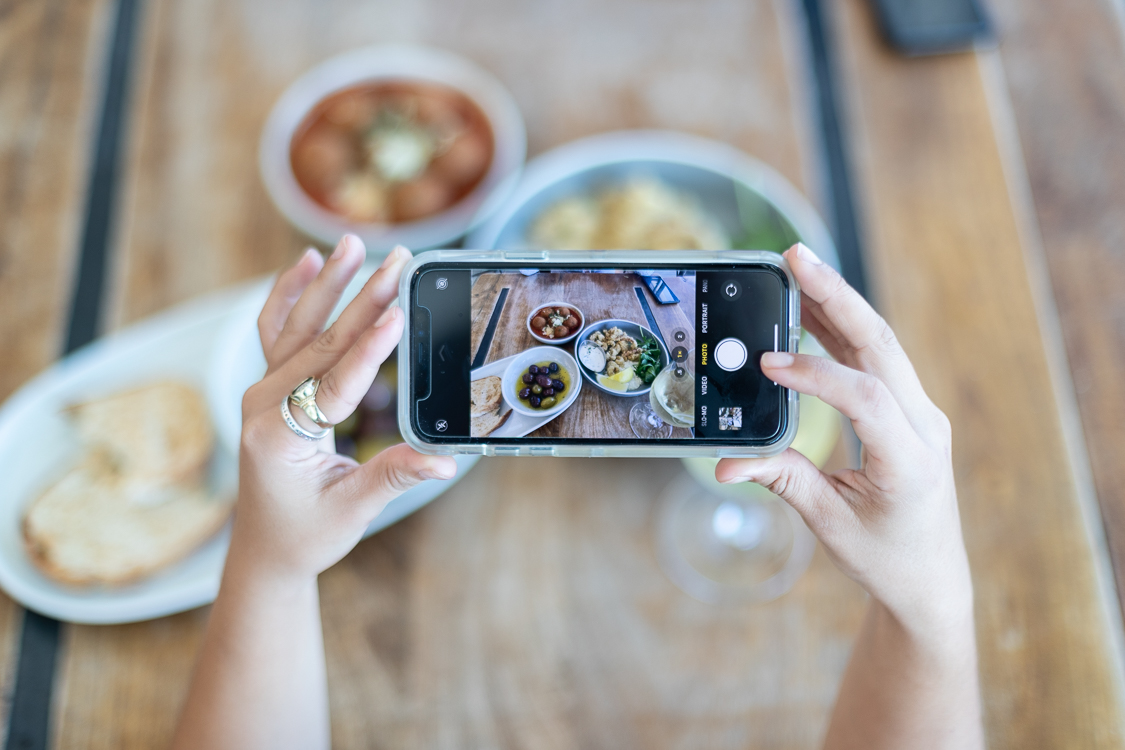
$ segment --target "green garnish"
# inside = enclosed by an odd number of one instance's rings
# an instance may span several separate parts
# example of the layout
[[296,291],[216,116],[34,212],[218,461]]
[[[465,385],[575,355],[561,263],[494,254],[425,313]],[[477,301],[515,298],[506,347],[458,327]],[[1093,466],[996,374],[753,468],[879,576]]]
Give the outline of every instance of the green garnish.
[[661,349],[656,339],[646,334],[642,334],[641,341],[637,344],[641,354],[634,370],[645,384],[651,384],[655,378],[660,368]]

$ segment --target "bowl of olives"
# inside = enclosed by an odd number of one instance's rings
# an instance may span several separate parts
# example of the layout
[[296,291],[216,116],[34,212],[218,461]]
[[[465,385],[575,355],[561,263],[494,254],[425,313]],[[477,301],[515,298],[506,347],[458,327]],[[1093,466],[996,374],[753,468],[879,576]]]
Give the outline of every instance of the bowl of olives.
[[535,308],[527,317],[527,328],[535,340],[545,344],[559,345],[573,340],[583,329],[585,322],[584,316],[580,309],[566,302],[555,301],[546,303]]
[[534,417],[551,417],[560,413],[573,403],[581,389],[582,382],[577,363],[570,354],[554,347],[543,346],[529,349],[512,358],[502,377],[502,389],[504,398],[516,413]]

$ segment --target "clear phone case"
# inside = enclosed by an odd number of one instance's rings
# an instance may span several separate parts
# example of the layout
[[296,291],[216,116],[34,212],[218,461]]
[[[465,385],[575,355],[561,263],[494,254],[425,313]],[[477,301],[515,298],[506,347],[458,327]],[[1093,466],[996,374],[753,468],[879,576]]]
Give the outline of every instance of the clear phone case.
[[777,441],[766,446],[668,444],[658,439],[638,444],[574,443],[552,444],[539,439],[522,443],[506,442],[502,444],[485,442],[451,444],[431,442],[413,429],[411,416],[412,396],[410,391],[412,378],[410,349],[412,325],[410,296],[412,279],[425,266],[465,262],[481,268],[490,268],[499,263],[519,262],[529,267],[565,265],[636,266],[648,263],[689,267],[711,264],[767,264],[780,269],[789,281],[788,309],[789,327],[782,351],[797,353],[801,333],[799,287],[785,259],[774,252],[742,250],[705,251],[563,251],[526,249],[522,250],[436,250],[420,253],[403,269],[399,290],[399,304],[405,316],[404,332],[398,359],[398,423],[404,440],[419,452],[438,455],[555,456],[602,457],[609,456],[632,457],[765,457],[781,453],[792,443],[797,433],[799,417],[799,393],[789,390],[785,407],[788,411],[787,428]]

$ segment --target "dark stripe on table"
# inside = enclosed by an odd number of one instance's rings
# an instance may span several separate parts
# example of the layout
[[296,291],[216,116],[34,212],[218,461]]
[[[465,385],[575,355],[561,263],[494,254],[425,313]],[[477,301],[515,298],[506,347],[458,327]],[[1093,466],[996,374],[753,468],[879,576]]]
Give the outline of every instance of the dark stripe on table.
[[666,351],[671,351],[668,347],[657,322],[653,314],[650,306],[644,294],[644,287],[636,286],[634,291],[640,303],[643,312],[648,323],[648,327],[653,331]]
[[803,0],[817,96],[817,117],[820,130],[832,205],[830,210],[832,223],[843,276],[862,296],[867,296],[865,272],[849,157],[846,150],[836,74],[836,66],[832,44],[830,19],[826,16],[827,9],[821,0]]
[[[72,296],[65,352],[69,353],[92,341],[97,335],[103,297],[107,250],[115,208],[122,129],[127,113],[130,68],[138,9],[138,0],[118,0],[116,18],[103,92],[103,98],[90,175],[76,280]],[[60,622],[28,609],[23,620],[6,746],[7,750],[44,750],[48,747],[51,703],[58,651]]]
[[497,327],[510,289],[506,287],[501,289],[488,324],[483,334],[476,354],[469,369],[474,370],[484,365]]

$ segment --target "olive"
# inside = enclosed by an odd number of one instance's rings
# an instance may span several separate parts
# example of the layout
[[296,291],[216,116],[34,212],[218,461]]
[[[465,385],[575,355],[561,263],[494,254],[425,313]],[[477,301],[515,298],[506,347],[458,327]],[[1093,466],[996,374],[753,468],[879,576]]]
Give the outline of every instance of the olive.
[[540,374],[535,377],[535,382],[540,386],[545,388],[551,386],[551,380],[548,376],[544,374]]
[[560,379],[553,379],[552,382],[552,386],[556,392],[560,392],[564,391],[566,387],[565,382]]
[[536,408],[540,407],[541,401],[540,397],[535,395],[531,395],[529,399],[529,404],[530,402],[531,407]]
[[553,395],[542,399],[540,403],[540,407],[545,409],[553,407],[556,403],[556,399]]
[[527,400],[531,392],[531,388],[524,388],[519,391],[518,395],[520,399]]
[[533,364],[528,367],[528,373],[535,375],[539,373],[539,367]]
[[555,373],[559,371],[559,366],[557,363],[553,362],[549,364],[548,369],[549,373]]
[[555,396],[555,390],[549,387],[542,389],[541,395],[545,397]]
[[530,384],[534,382],[535,376],[529,373],[525,373],[522,377],[522,381],[526,384]]
[[537,395],[541,395],[544,391],[543,387],[537,384],[531,386],[530,390],[533,394]]

